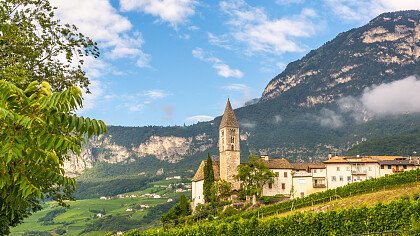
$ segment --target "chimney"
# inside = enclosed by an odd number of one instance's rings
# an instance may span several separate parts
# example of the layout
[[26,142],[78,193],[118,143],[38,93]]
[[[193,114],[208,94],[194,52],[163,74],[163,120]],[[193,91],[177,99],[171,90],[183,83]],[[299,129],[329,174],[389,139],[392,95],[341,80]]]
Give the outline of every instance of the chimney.
[[328,159],[331,159],[332,158],[332,154],[330,152],[328,155]]
[[269,160],[269,156],[267,155],[261,155],[261,159],[265,159],[263,160],[268,161]]
[[359,155],[355,156],[358,158],[361,156]]

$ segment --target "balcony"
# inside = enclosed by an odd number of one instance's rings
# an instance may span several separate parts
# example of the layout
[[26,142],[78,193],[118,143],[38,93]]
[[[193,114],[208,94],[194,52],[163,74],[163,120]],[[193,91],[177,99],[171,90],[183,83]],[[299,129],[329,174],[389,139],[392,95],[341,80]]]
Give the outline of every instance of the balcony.
[[392,168],[392,172],[395,173],[400,172],[404,172],[404,168],[394,168],[396,167]]
[[326,182],[325,178],[319,177],[321,178],[314,178],[313,181],[313,188],[326,188]]
[[313,188],[326,188],[326,185],[323,183],[313,183]]
[[363,169],[354,169],[351,171],[353,175],[365,175],[367,174],[367,170]]

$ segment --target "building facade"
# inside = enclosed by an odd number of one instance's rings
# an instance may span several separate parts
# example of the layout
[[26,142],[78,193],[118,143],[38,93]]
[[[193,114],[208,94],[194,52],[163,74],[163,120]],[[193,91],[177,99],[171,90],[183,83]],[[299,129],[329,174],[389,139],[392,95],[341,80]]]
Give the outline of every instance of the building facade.
[[[263,196],[270,196],[281,195],[291,198],[304,197],[310,194],[340,187],[352,183],[380,177],[409,170],[418,169],[420,166],[420,157],[384,156],[334,156],[329,155],[328,159],[322,163],[291,163],[287,160],[283,158],[279,159],[271,159],[266,155],[261,157],[266,165],[275,175],[273,183],[264,185],[262,191]],[[228,99],[219,129],[219,161],[213,161],[213,168],[215,180],[224,180],[231,184],[233,190],[240,190],[240,182],[233,177],[237,174],[238,167],[240,164],[240,132],[238,123],[236,117]],[[206,161],[202,161],[193,178],[192,183],[192,204],[193,210],[199,204],[205,204],[203,191],[204,179],[204,168]]]

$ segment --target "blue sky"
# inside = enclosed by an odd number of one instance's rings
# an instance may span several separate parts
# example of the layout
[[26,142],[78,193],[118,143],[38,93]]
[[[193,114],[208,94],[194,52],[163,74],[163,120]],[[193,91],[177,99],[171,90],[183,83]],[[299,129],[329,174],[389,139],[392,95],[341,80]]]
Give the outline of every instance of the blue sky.
[[178,0],[76,0],[69,1],[51,0],[52,4],[58,7],[57,16],[64,22],[72,23],[79,27],[81,32],[97,41],[101,50],[101,58],[86,60],[85,69],[92,83],[90,88],[92,93],[85,96],[85,107],[79,112],[81,115],[104,120],[107,124],[130,126],[191,124],[221,115],[227,98],[231,99],[234,108],[240,107],[248,100],[260,97],[267,83],[283,70],[288,63],[300,58],[310,51],[333,39],[337,34],[365,24],[371,19],[383,12],[407,9],[420,9],[420,0],[276,0],[254,1],[232,0],[218,1]]

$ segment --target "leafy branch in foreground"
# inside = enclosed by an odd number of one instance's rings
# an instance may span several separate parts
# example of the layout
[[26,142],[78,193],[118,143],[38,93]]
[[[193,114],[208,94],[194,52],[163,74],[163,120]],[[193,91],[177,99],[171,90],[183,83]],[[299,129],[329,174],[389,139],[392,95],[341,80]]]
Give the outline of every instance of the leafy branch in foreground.
[[88,90],[89,81],[82,67],[88,56],[99,57],[99,50],[95,42],[78,32],[77,26],[61,23],[55,16],[55,9],[48,0],[2,0],[0,3],[0,78],[14,82],[18,87],[23,88],[27,86],[33,81],[48,81],[55,90],[62,91],[75,85]]
[[79,154],[82,142],[93,135],[99,135],[107,131],[106,125],[101,121],[76,116],[75,110],[82,106],[82,91],[76,87],[71,87],[61,92],[53,92],[49,83],[45,82],[40,83],[36,82],[31,82],[25,90],[19,88],[11,82],[0,80],[0,235],[7,234],[10,226],[15,226],[32,212],[40,209],[40,201],[47,198],[56,200],[60,205],[65,205],[65,200],[72,200],[71,194],[75,188],[75,179],[64,176],[63,163],[71,153]]

